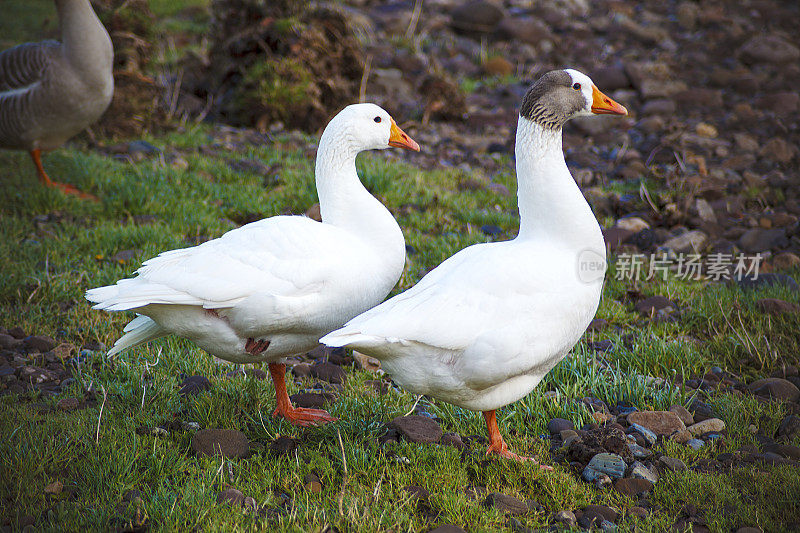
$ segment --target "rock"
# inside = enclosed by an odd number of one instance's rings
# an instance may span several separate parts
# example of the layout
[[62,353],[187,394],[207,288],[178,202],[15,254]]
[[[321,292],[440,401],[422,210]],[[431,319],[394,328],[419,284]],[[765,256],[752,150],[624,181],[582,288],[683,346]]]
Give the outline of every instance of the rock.
[[27,335],[26,333],[22,328],[18,326],[14,326],[14,327],[8,329],[7,334],[10,335],[15,338],[20,340],[26,337]]
[[574,426],[573,422],[565,419],[559,418],[554,418],[547,423],[547,428],[551,435],[559,434],[563,431],[568,430],[574,430]]
[[244,505],[245,498],[244,494],[240,491],[233,488],[229,488],[225,490],[218,493],[217,498],[217,503],[228,503],[233,505],[242,506]]
[[506,495],[498,493],[490,493],[484,501],[483,505],[488,508],[494,508],[500,510],[500,511],[517,515],[526,514],[529,510],[527,505],[519,499]]
[[703,250],[708,240],[708,236],[704,232],[697,230],[692,230],[684,233],[670,239],[663,243],[662,248],[671,250],[678,254],[683,253],[697,253]]
[[206,390],[210,390],[212,386],[211,382],[204,376],[198,375],[194,375],[186,378],[182,383],[179,391],[179,395],[184,396],[195,396]]
[[742,250],[749,253],[758,253],[765,252],[774,248],[786,246],[787,242],[785,229],[781,228],[766,229],[758,228],[753,228],[746,231],[740,238],[738,243]]
[[672,115],[676,110],[676,105],[671,99],[650,99],[641,107],[641,114],[645,116],[652,115]]
[[641,218],[637,217],[627,217],[619,219],[616,223],[616,227],[624,229],[637,233],[645,229],[650,229],[650,225],[646,221]]
[[593,519],[598,518],[614,523],[618,517],[618,512],[608,506],[600,505],[589,505],[583,509],[583,514],[582,518],[587,518],[591,522]]
[[678,459],[667,456],[661,456],[658,461],[661,466],[670,471],[677,472],[689,470],[688,469],[687,465],[682,461]]
[[433,420],[429,418],[417,415],[411,415],[407,416],[400,416],[393,419],[387,426],[396,429],[409,441],[420,443],[434,443],[439,441],[443,434],[441,427]]
[[800,313],[800,305],[795,303],[775,298],[764,298],[756,301],[756,306],[761,312],[775,316]]
[[14,376],[16,372],[15,368],[9,365],[5,364],[4,365],[0,365],[0,378],[8,376]]
[[312,377],[326,381],[333,384],[343,384],[347,378],[345,371],[339,366],[329,362],[318,362],[310,368]]
[[736,533],[763,533],[763,530],[759,527],[754,526],[752,527],[748,526],[744,526],[736,530]]
[[444,433],[440,440],[438,444],[451,446],[457,449],[466,449],[467,445],[463,441],[460,435],[453,433]]
[[783,139],[779,137],[776,137],[765,143],[759,152],[760,156],[776,162],[786,164],[792,161],[796,154],[797,150],[794,145],[788,143]]
[[718,418],[710,418],[692,425],[687,428],[692,435],[697,436],[712,432],[721,432],[726,428],[724,421]]
[[800,416],[793,414],[784,417],[776,432],[776,437],[783,437],[788,439],[800,432]]
[[636,423],[631,423],[629,420],[630,428],[641,435],[648,446],[652,446],[656,443],[658,435],[656,433],[641,425]]
[[[629,442],[626,443],[634,458],[638,459],[642,459],[650,457],[653,453],[651,451],[635,443]],[[652,433],[645,429],[647,431],[653,435]]]
[[619,478],[614,483],[614,489],[621,493],[630,497],[636,498],[640,495],[649,493],[654,487],[653,483],[646,479],[636,478]]
[[306,489],[310,492],[315,493],[320,493],[323,488],[321,481],[317,474],[312,472],[305,475],[303,479],[303,484]]
[[594,456],[583,470],[582,476],[586,481],[591,482],[596,480],[603,474],[608,476],[613,479],[619,478],[623,476],[627,466],[621,456],[611,453],[599,453]]
[[311,366],[307,363],[300,363],[291,367],[291,372],[294,377],[298,379],[311,376]]
[[192,448],[197,455],[216,456],[222,456],[226,458],[241,458],[246,456],[249,452],[249,441],[244,433],[236,430],[218,429],[205,429],[199,431],[193,436],[191,444]]
[[780,37],[772,35],[760,35],[750,38],[738,51],[738,55],[743,62],[750,64],[756,64],[764,62],[771,63],[787,63],[796,62],[800,56],[800,49],[796,46]]
[[613,251],[617,249],[622,244],[628,239],[635,234],[631,231],[616,227],[612,227],[602,231],[606,245]]
[[612,91],[620,89],[626,89],[631,87],[631,82],[626,73],[624,68],[611,66],[597,68],[592,70],[592,78],[596,85],[601,88],[607,94]]
[[[502,36],[508,39],[526,43],[535,46],[539,44],[544,40],[553,40],[553,35],[546,23],[534,17],[514,16],[513,18],[509,17],[503,19],[499,25],[498,29],[498,33]],[[593,71],[593,78],[596,83],[600,83],[597,79],[597,72]],[[604,90],[609,90],[604,84]]]
[[686,445],[695,450],[699,450],[703,447],[705,443],[702,440],[695,438],[694,438],[687,440]]
[[657,483],[658,479],[658,475],[656,471],[647,467],[647,466],[637,460],[631,465],[629,477],[634,478],[640,479],[644,479],[650,481],[653,485]]
[[792,445],[786,444],[775,443],[763,446],[763,451],[776,454],[783,457],[795,460],[800,460],[800,447]]
[[71,411],[75,410],[79,408],[80,404],[79,400],[76,398],[64,398],[59,401],[57,405],[58,409],[65,411]]
[[561,510],[554,514],[553,519],[556,522],[564,525],[572,529],[577,523],[577,519],[574,512],[567,510]]
[[790,252],[784,252],[776,255],[772,260],[772,266],[776,269],[781,270],[785,270],[790,269],[800,264],[800,256]]
[[636,411],[628,415],[627,419],[629,423],[640,425],[658,435],[668,436],[678,431],[685,429],[685,425],[675,412],[669,411]]
[[303,408],[308,408],[321,409],[329,402],[335,398],[332,393],[320,393],[302,392],[291,395],[290,399],[293,405]]
[[56,348],[57,342],[50,337],[41,335],[33,335],[23,338],[23,346],[27,351],[37,353],[44,353]]
[[57,495],[61,493],[63,489],[63,484],[58,480],[56,480],[46,486],[44,490],[45,494],[50,494]]
[[667,298],[662,296],[652,296],[639,301],[634,306],[637,312],[644,316],[652,316],[663,310],[665,314],[668,313],[672,310],[677,310],[678,306]]
[[359,367],[359,368],[372,372],[376,372],[381,369],[381,364],[379,360],[354,350],[353,353],[353,357]]
[[685,429],[675,433],[670,436],[670,440],[683,444],[687,443],[692,438],[692,434],[687,430],[689,429]]
[[694,424],[694,419],[692,415],[684,406],[680,405],[674,405],[669,408],[669,411],[674,413],[683,423],[687,427]]
[[269,448],[270,452],[276,456],[280,456],[289,454],[293,454],[300,444],[301,443],[297,440],[287,436],[281,436],[270,443]]
[[495,76],[507,76],[512,75],[515,69],[513,64],[506,59],[500,56],[495,56],[488,59],[483,65],[484,72],[488,75]]
[[465,3],[453,10],[451,14],[451,25],[456,29],[466,32],[493,33],[505,16],[504,10],[498,4],[485,0],[478,0]]
[[736,279],[739,286],[744,289],[758,289],[770,287],[781,286],[788,288],[794,291],[800,291],[800,287],[794,279],[790,276],[785,274],[767,273],[759,273],[758,277],[744,276],[740,279]]
[[796,402],[800,397],[800,389],[788,380],[780,378],[764,378],[751,383],[748,387],[751,392],[761,397],[783,401]]
[[0,350],[17,350],[23,346],[23,341],[12,336],[7,334],[0,334]]

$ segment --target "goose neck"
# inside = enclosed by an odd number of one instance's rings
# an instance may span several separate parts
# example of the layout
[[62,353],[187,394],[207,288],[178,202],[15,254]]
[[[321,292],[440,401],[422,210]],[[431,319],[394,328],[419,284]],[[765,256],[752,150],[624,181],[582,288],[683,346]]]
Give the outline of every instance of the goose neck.
[[113,49],[110,37],[91,7],[89,0],[55,0],[59,18],[61,38],[65,55],[72,67],[81,72],[84,79],[97,78],[97,83],[105,83],[110,79],[113,61]]

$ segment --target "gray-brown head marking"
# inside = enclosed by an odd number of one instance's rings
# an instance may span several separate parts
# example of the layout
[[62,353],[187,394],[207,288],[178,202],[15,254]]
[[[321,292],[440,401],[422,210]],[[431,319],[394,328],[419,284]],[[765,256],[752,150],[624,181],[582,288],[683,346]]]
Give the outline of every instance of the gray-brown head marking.
[[563,127],[565,122],[587,107],[587,101],[580,87],[574,88],[575,83],[572,76],[564,70],[549,71],[541,77],[532,85],[523,98],[520,114],[523,117],[549,129],[557,129]]

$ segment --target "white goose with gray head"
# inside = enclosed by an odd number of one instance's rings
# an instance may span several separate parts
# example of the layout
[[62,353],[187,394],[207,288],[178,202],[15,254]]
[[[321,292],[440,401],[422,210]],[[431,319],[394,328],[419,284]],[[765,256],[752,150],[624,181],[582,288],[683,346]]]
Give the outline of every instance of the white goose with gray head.
[[424,277],[417,285],[353,319],[342,328],[320,339],[329,346],[348,346],[378,359],[394,380],[411,392],[428,395],[467,409],[484,412],[490,438],[488,452],[509,458],[524,459],[509,451],[499,432],[494,411],[527,395],[578,341],[596,312],[600,299],[605,269],[605,247],[600,227],[569,171],[562,152],[562,125],[572,117],[595,114],[627,115],[626,109],[601,93],[587,76],[572,69],[548,72],[531,87],[523,99],[516,137],[516,162],[520,224],[519,236],[510,241],[474,245],[456,253]]
[[0,53],[0,148],[28,150],[35,164],[40,180],[44,185],[86,198],[94,198],[67,184],[51,181],[41,163],[40,152],[55,149],[100,118],[110,103],[113,95],[113,47],[107,32],[93,11],[89,0],[55,0],[60,22],[61,42],[49,41],[21,44]]
[[268,362],[276,392],[277,414],[300,426],[335,420],[323,410],[293,408],[285,389],[283,358],[316,348],[320,337],[383,300],[398,281],[405,264],[405,244],[403,234],[390,212],[364,188],[357,175],[355,161],[360,151],[396,147],[418,150],[420,146],[399,129],[387,112],[373,104],[356,104],[343,109],[326,127],[319,143],[315,173],[322,223],[300,216],[277,216],[248,224],[198,246],[169,251],[145,262],[134,278],[120,280],[116,284],[89,290],[85,295],[99,310],[135,312],[140,315],[125,327],[126,334],[109,350],[109,355],[170,334],[187,338],[217,358],[237,363]]

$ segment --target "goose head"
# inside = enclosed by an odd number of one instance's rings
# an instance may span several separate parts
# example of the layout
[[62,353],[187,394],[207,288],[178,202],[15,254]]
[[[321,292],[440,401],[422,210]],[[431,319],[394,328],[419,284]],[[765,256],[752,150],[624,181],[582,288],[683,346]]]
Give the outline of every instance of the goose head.
[[330,129],[344,131],[352,148],[357,152],[366,150],[383,149],[391,147],[399,147],[415,151],[420,151],[419,145],[397,126],[393,118],[383,109],[375,104],[367,103],[349,105],[341,111],[329,124],[326,128],[326,132]]
[[560,129],[570,118],[599,114],[628,115],[625,107],[616,102],[601,92],[587,75],[573,69],[549,71],[535,82],[524,96],[520,115],[548,129]]

